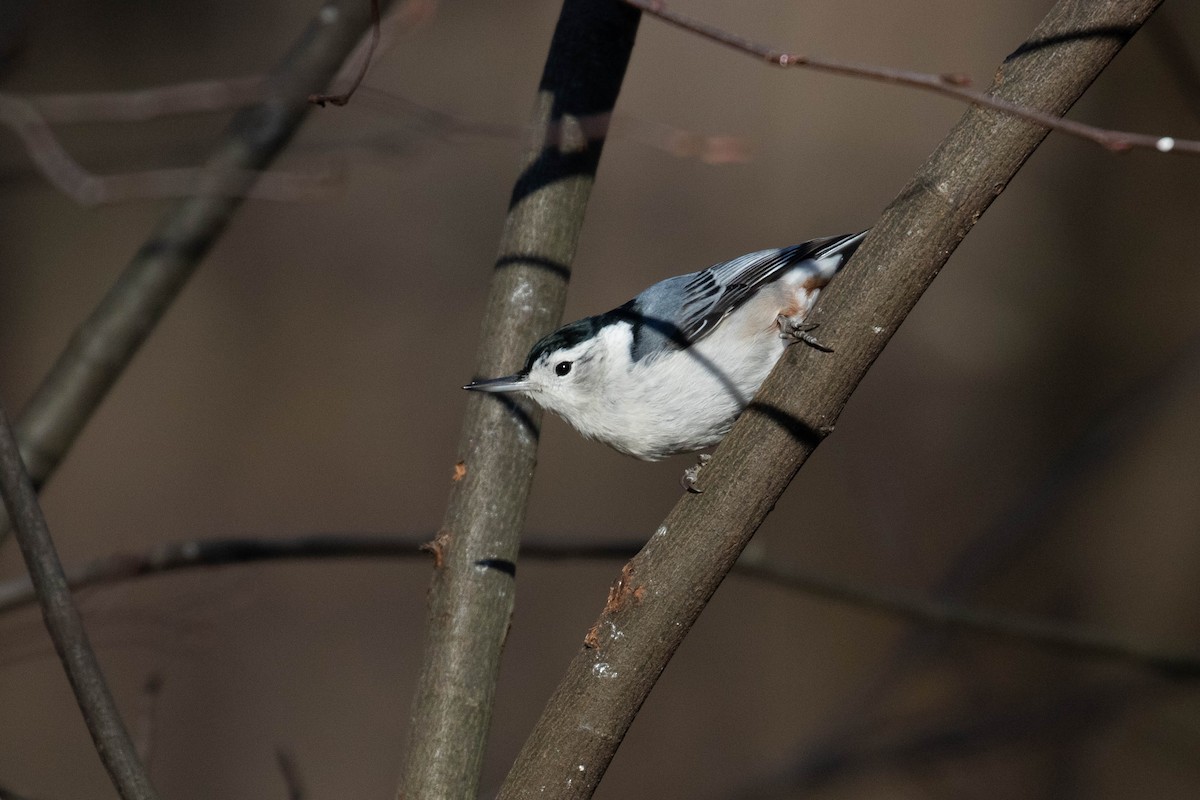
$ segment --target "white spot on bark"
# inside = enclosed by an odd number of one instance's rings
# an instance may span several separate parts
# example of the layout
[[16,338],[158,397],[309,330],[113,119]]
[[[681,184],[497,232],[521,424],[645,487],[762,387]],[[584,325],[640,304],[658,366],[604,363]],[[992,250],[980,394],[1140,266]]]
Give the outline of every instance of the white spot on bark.
[[593,666],[592,670],[594,677],[605,679],[614,679],[618,677],[618,673],[610,667],[609,663],[603,662],[599,662]]
[[332,24],[338,21],[340,14],[338,7],[331,5],[327,5],[322,7],[319,13],[319,18],[322,23],[327,24]]

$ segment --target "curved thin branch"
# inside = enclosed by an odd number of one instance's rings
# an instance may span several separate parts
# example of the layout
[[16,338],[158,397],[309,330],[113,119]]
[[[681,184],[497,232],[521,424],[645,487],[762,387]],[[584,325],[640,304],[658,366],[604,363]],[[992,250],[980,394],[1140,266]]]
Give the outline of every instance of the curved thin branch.
[[1194,679],[1200,676],[1200,653],[1164,650],[1112,634],[1099,628],[1026,615],[990,610],[952,602],[916,598],[874,587],[835,580],[753,557],[746,553],[736,564],[733,572],[833,601],[930,626],[939,626],[1007,639],[1019,644],[1036,646],[1082,657],[1120,661],[1155,671],[1170,679]]
[[[313,90],[325,87],[369,25],[369,11],[360,0],[340,0],[323,8],[268,79],[266,101],[238,112],[205,168],[240,183],[242,190],[224,195],[198,195],[181,201],[166,215],[99,304],[76,331],[16,422],[16,431],[24,462],[35,487],[40,488],[56,467],[101,402],[230,221],[256,177],[282,151],[311,108],[306,99]],[[8,520],[0,515],[0,544],[8,533]]]
[[0,491],[15,528],[18,542],[41,607],[45,625],[65,670],[98,753],[115,787],[123,800],[157,800],[157,795],[141,762],[131,738],[123,723],[71,596],[64,573],[33,486],[24,468],[16,441],[4,410],[0,407]]
[[[265,561],[353,558],[428,558],[434,550],[429,535],[322,533],[279,539],[252,537],[231,537],[162,543],[142,553],[115,554],[92,561],[68,571],[68,584],[74,590],[105,586],[182,570],[249,564]],[[521,547],[521,556],[544,560],[559,560],[609,558],[627,558],[637,552],[641,542],[627,541],[607,543],[574,543],[548,540],[544,542],[524,542]],[[36,602],[36,595],[27,577],[0,582],[0,615]]]
[[[749,39],[674,11],[658,0],[622,0],[630,5],[677,27],[761,59],[775,66],[807,68],[832,74],[915,88],[1006,113],[1099,145],[1113,152],[1124,152],[1135,148],[1150,149],[1162,153],[1200,155],[1200,141],[1108,129],[1062,118],[1030,106],[970,88],[970,79],[964,75],[926,73],[787,52]],[[1072,38],[1114,38],[1123,43],[1134,33],[1134,29],[1104,27],[1071,33]],[[1024,49],[1045,47],[1056,40],[1028,41]],[[1009,58],[1017,58],[1023,52],[1019,50]]]
[[[635,716],[667,663],[741,552],[803,463],[829,433],[856,386],[959,243],[1046,136],[1047,128],[990,108],[971,108],[886,211],[840,276],[821,296],[813,313],[832,354],[791,347],[698,478],[702,492],[683,497],[639,554],[625,565],[597,622],[573,660],[518,757],[500,793],[500,798],[591,797]],[[1057,115],[1065,113],[1117,53],[1125,37],[1079,37],[1081,30],[1137,30],[1162,0],[1059,0],[1029,39],[1033,44],[1001,65],[993,92],[1008,102]]]
[[[1080,657],[1123,661],[1176,680],[1200,677],[1200,653],[1167,650],[1087,626],[1039,617],[977,608],[957,603],[925,599],[816,574],[767,559],[766,553],[745,551],[734,567],[734,575],[766,582],[817,598],[929,626],[938,626],[1008,639],[1017,644],[1036,646]],[[289,560],[401,558],[428,558],[434,549],[427,535],[326,533],[278,539],[238,537],[180,541],[158,545],[145,552],[121,554],[101,558],[67,571],[68,586],[74,591],[114,585],[177,571]],[[578,542],[552,536],[521,543],[520,558],[541,561],[628,559],[636,555],[644,542],[630,539],[607,542]],[[20,609],[38,600],[28,577],[0,582],[0,614]]]
[[318,198],[327,195],[333,182],[331,175],[275,172],[250,169],[201,167],[193,168],[167,168],[127,172],[113,175],[98,175],[87,170],[67,151],[31,100],[17,95],[0,92],[0,124],[6,125],[17,135],[37,170],[50,184],[79,204],[86,206],[114,203],[135,199],[176,198],[194,195],[206,197],[235,197],[262,200],[293,201]]

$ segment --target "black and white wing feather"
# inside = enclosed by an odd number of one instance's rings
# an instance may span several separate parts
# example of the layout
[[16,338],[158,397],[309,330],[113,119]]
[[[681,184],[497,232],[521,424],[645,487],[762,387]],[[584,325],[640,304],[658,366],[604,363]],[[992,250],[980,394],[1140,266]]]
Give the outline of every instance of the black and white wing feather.
[[636,323],[632,358],[636,361],[665,347],[686,348],[703,339],[727,316],[754,295],[757,290],[804,261],[818,261],[833,256],[840,257],[829,270],[828,277],[847,260],[865,236],[864,233],[818,239],[790,247],[751,253],[700,271],[665,280],[649,288],[629,303],[612,313],[631,318]]

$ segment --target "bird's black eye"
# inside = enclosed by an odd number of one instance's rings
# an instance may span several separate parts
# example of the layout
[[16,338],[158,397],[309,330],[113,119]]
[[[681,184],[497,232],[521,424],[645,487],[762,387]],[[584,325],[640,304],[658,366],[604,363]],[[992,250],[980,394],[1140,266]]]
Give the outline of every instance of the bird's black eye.
[[557,376],[566,376],[571,370],[572,362],[568,361],[558,362],[554,368],[554,370]]

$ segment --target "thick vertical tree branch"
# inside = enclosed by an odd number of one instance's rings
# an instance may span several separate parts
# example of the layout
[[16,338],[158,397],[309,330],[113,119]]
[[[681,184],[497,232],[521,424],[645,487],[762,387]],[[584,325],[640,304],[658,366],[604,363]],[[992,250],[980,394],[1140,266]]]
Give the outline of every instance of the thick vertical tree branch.
[[[400,795],[415,800],[475,798],[493,704],[494,684],[515,598],[515,562],[535,460],[540,415],[534,408],[498,396],[470,395],[459,446],[459,468],[443,526],[433,544],[435,563],[425,654],[413,708],[411,734]],[[533,113],[532,129],[538,133],[525,155],[514,190],[493,276],[476,364],[477,376],[495,376],[518,368],[534,340],[554,326],[561,316],[569,272],[603,143],[603,135],[591,133],[596,119],[606,119],[615,104],[635,39],[640,13],[615,0],[565,0],[551,44]]]
[[[701,493],[683,497],[638,556],[625,566],[601,615],[545,709],[502,788],[501,798],[590,798],[644,700],[674,652],[737,557],[803,463],[832,428],[855,387],[957,245],[1047,135],[1043,127],[988,109],[971,108],[889,207],[844,272],[822,296],[814,312],[831,355],[808,348],[791,348],[700,476]],[[991,91],[1007,100],[1061,115],[1071,106],[1162,0],[1060,0],[1021,48],[1001,65]]]
[[[171,209],[88,318],[80,326],[17,420],[16,432],[26,467],[35,487],[40,488],[60,462],[88,420],[170,306],[200,262],[225,229],[255,177],[253,173],[265,169],[284,148],[309,111],[308,94],[324,90],[371,23],[371,8],[365,0],[335,0],[322,8],[295,45],[266,80],[264,102],[239,112],[204,168],[212,175],[212,191],[182,200]],[[7,533],[8,521],[0,515],[0,542]]]
[[4,411],[0,407],[0,491],[17,533],[17,538],[42,609],[44,621],[69,680],[98,753],[115,787],[123,800],[157,800],[157,795],[139,758],[135,747],[122,721],[70,594],[65,576],[32,484],[24,468],[13,432]]

